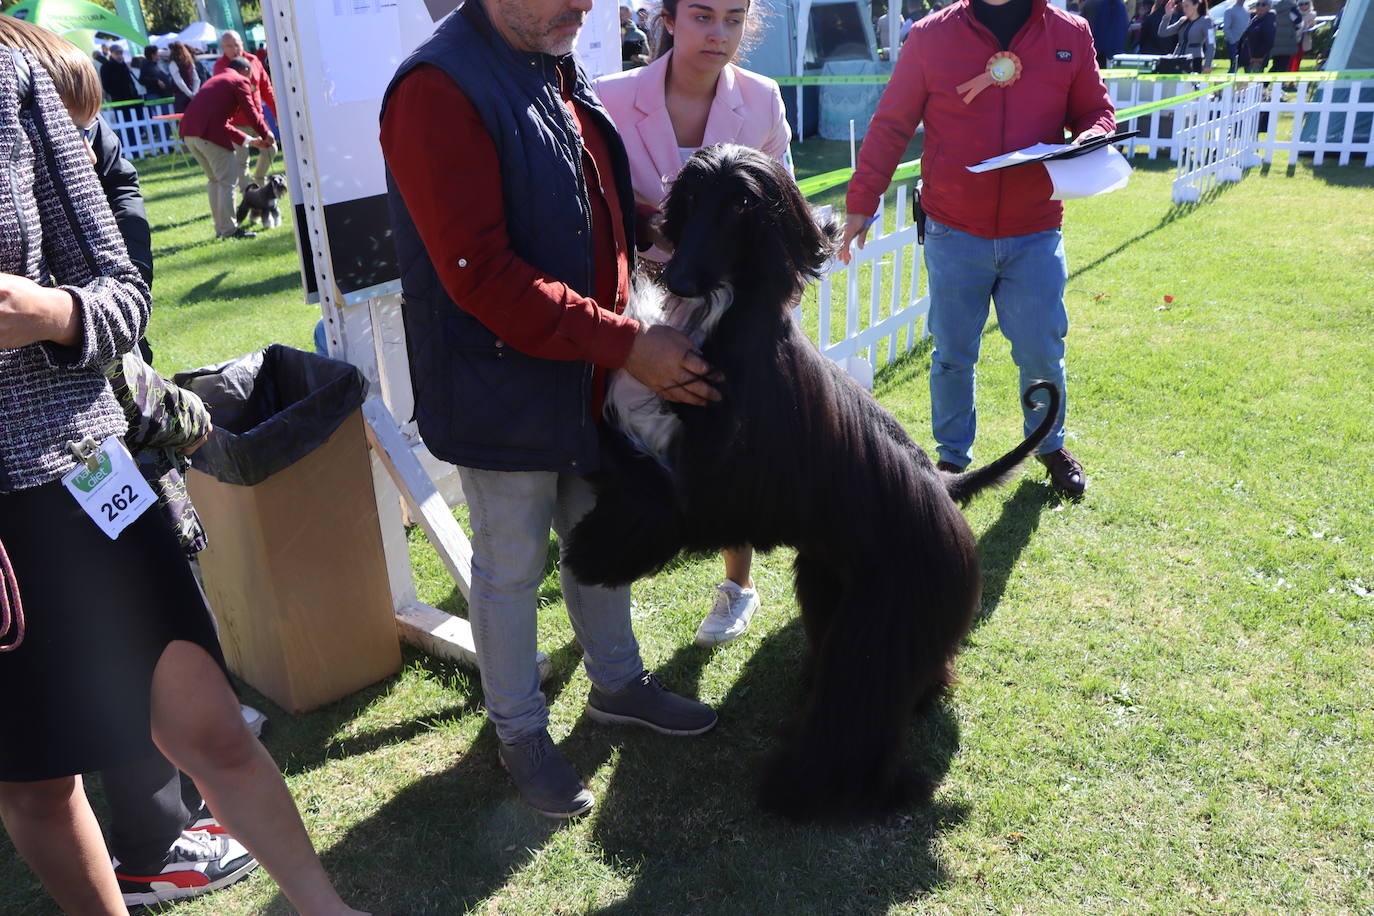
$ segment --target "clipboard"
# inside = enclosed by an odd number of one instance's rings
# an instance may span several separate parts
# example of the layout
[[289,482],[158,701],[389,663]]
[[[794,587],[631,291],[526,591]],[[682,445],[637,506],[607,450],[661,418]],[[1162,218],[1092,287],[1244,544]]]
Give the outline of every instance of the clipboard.
[[1064,144],[1041,144],[994,157],[967,167],[969,171],[983,172],[1057,160],[1076,158],[1096,151],[1106,146],[1138,136],[1140,130],[1120,130],[1112,134],[1093,138],[1076,146]]
[[1059,159],[1073,159],[1109,145],[1139,136],[1142,131],[1137,130],[1119,130],[1111,135],[1096,137],[1062,152],[1048,155],[1037,161],[1049,161]]

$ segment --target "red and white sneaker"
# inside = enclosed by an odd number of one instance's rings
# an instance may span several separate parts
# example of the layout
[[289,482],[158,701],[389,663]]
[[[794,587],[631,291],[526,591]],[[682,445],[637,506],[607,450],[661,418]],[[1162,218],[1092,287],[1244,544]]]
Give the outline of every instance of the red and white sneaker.
[[257,868],[259,863],[242,845],[227,835],[199,831],[184,831],[169,850],[160,869],[147,872],[137,872],[124,868],[117,859],[112,862],[124,901],[127,906],[148,905],[192,897],[223,888],[240,880]]

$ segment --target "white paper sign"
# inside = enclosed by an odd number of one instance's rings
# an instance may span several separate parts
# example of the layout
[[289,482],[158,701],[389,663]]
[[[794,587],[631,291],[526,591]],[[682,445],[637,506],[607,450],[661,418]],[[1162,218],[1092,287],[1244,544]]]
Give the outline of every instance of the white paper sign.
[[95,470],[90,469],[84,462],[63,477],[63,483],[81,507],[110,539],[116,539],[123,530],[155,504],[156,496],[138,469],[128,450],[120,439],[113,437],[103,442],[95,458]]
[[1067,200],[1083,198],[1111,192],[1127,186],[1131,171],[1131,167],[1125,158],[1115,147],[1105,146],[1099,149],[1075,158],[1051,160],[1044,163],[1054,186],[1051,200]]

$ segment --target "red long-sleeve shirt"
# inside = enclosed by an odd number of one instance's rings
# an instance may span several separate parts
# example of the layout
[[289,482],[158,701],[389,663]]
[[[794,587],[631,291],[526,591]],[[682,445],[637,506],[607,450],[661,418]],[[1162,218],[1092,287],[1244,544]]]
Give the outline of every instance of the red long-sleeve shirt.
[[182,137],[199,137],[229,149],[247,143],[248,137],[233,125],[245,124],[257,130],[260,136],[270,136],[255,92],[248,78],[231,69],[208,79],[190,100],[179,125]]
[[[250,63],[251,73],[249,78],[260,94],[262,105],[276,117],[277,109],[275,95],[271,80],[261,60],[252,54],[241,55]],[[229,58],[222,55],[214,62],[213,74],[219,74],[228,69]]]
[[[403,78],[390,95],[382,121],[381,142],[388,167],[449,298],[510,345],[532,357],[560,360],[585,360],[597,366],[594,409],[599,416],[605,370],[623,366],[638,331],[638,323],[622,314],[630,292],[627,241],[606,138],[589,123],[580,105],[563,95],[585,144],[583,166],[591,204],[595,279],[594,298],[586,297],[518,257],[509,244],[496,146],[472,103],[447,75],[434,66],[422,65]],[[548,245],[569,244],[572,240],[550,239]]]
[[1099,72],[1088,22],[1038,0],[1033,1],[1030,19],[1013,39],[1009,50],[1020,60],[1020,77],[1006,88],[988,87],[967,103],[957,87],[985,72],[991,57],[1002,49],[993,33],[975,19],[969,0],[959,0],[915,24],[869,126],[847,194],[846,207],[849,213],[872,214],[917,126],[923,120],[926,128],[922,166],[924,210],[934,219],[964,231],[992,239],[1053,229],[1062,223],[1063,203],[1049,199],[1053,186],[1043,165],[1033,165],[974,174],[966,166],[1039,142],[1062,143],[1066,127],[1075,135],[1093,127],[1108,133],[1115,127],[1114,108]]

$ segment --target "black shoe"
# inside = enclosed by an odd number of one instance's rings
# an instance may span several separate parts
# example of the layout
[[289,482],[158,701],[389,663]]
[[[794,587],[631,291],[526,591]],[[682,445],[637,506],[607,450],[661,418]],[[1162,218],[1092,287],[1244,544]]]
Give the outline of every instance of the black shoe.
[[1037,455],[1037,459],[1047,468],[1052,485],[1063,494],[1072,497],[1082,496],[1086,488],[1086,476],[1081,464],[1067,449],[1063,448],[1053,452]]
[[249,239],[257,237],[257,233],[246,229],[242,227],[239,227],[231,233],[218,236],[218,238],[227,239]]
[[675,694],[665,688],[654,674],[645,669],[635,681],[615,693],[610,693],[593,684],[589,693],[586,710],[590,718],[602,724],[620,724],[644,726],[662,734],[685,736],[702,734],[715,726],[718,720],[716,712],[704,704]]
[[545,817],[560,819],[575,817],[590,811],[594,804],[594,797],[583,785],[573,769],[554,745],[546,729],[540,730],[511,744],[498,742],[499,759],[508,772],[525,802]]

